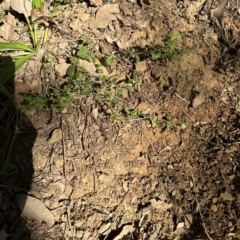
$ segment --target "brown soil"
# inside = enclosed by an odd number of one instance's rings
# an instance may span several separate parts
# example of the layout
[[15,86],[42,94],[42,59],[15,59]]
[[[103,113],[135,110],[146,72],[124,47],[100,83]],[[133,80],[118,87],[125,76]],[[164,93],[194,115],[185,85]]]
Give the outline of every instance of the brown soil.
[[[136,71],[136,66],[129,60],[124,61],[117,57],[117,64],[108,70],[123,76],[138,76],[140,82],[137,87],[127,94],[125,101],[131,106],[135,106],[144,113],[163,118],[167,115],[172,115],[174,123],[187,123],[186,130],[159,128],[147,120],[125,118],[122,123],[111,120],[92,99],[80,96],[72,114],[60,113],[50,114],[41,110],[24,112],[36,131],[35,142],[27,136],[22,136],[16,148],[27,149],[21,143],[31,141],[27,160],[31,156],[32,164],[25,160],[11,167],[3,185],[13,185],[24,192],[41,200],[54,215],[55,225],[50,228],[46,225],[27,218],[20,220],[14,198],[6,205],[7,198],[13,190],[4,188],[1,194],[5,209],[0,208],[5,213],[1,219],[2,227],[8,233],[13,233],[23,220],[26,229],[20,239],[79,239],[86,240],[149,239],[239,239],[240,234],[239,215],[240,208],[239,181],[239,147],[240,142],[239,101],[239,68],[236,62],[238,56],[233,54],[219,39],[215,32],[209,17],[210,11],[217,6],[217,2],[201,0],[195,1],[191,0],[177,1],[152,0],[146,1],[124,0],[120,1],[105,1],[103,5],[112,3],[120,5],[120,14],[106,27],[101,29],[95,28],[93,17],[99,8],[85,3],[73,3],[61,6],[65,11],[58,17],[62,30],[53,30],[44,52],[55,57],[54,62],[45,64],[43,70],[40,59],[32,59],[26,67],[16,77],[16,81],[22,80],[36,90],[44,81],[49,86],[59,86],[63,81],[55,69],[56,65],[65,61],[78,45],[77,40],[85,36],[95,40],[92,50],[97,57],[121,52],[127,47],[143,47],[160,44],[165,37],[181,34],[182,40],[179,45],[192,49],[178,62],[144,60],[147,69]],[[234,34],[230,36],[236,47],[239,38],[235,33],[239,28],[240,21],[236,1],[231,1],[227,7],[223,21],[227,29]],[[30,171],[34,171],[31,182],[31,188],[21,185]],[[33,135],[24,116],[22,122],[26,131]],[[57,128],[61,133],[58,139],[51,136]],[[17,181],[10,181],[14,172],[18,171]],[[93,113],[97,108],[98,114]]]

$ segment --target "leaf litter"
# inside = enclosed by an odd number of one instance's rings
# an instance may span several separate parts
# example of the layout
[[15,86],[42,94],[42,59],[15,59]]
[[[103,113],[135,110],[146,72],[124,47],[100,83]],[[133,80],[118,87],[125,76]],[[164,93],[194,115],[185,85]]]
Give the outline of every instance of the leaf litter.
[[[231,110],[232,106],[237,107],[238,85],[237,69],[231,70],[231,74],[222,74],[214,70],[221,55],[222,46],[214,35],[207,19],[208,6],[202,1],[197,5],[191,1],[181,2],[161,2],[140,1],[142,7],[135,1],[123,1],[112,4],[99,1],[91,1],[92,6],[88,6],[86,2],[63,6],[66,19],[70,16],[69,7],[73,8],[71,21],[65,21],[65,33],[57,32],[53,33],[47,49],[56,57],[55,66],[48,64],[44,72],[47,85],[61,86],[66,69],[64,58],[78,46],[75,42],[68,42],[68,36],[78,36],[83,29],[88,38],[95,39],[94,50],[98,56],[102,56],[104,51],[112,53],[136,46],[144,47],[156,43],[161,43],[162,39],[177,32],[184,35],[182,45],[196,49],[187,55],[178,63],[155,62],[149,59],[132,64],[129,60],[119,58],[115,66],[105,69],[108,74],[119,74],[118,78],[122,80],[127,76],[137,75],[141,81],[140,85],[124,95],[127,103],[140,107],[142,111],[162,117],[169,113],[180,122],[188,122],[188,127],[185,131],[160,129],[155,125],[143,120],[126,120],[120,123],[113,122],[92,99],[79,97],[79,102],[73,115],[61,114],[61,120],[66,128],[60,129],[60,116],[56,112],[50,119],[47,114],[34,112],[28,115],[39,133],[32,151],[34,170],[33,185],[29,192],[33,197],[23,194],[18,195],[18,201],[29,226],[34,225],[30,234],[33,239],[40,239],[44,234],[49,239],[142,239],[178,239],[204,237],[206,232],[210,236],[216,235],[218,239],[233,239],[239,232],[237,221],[239,180],[238,151],[229,151],[229,143],[238,144],[239,129],[238,115]],[[31,69],[35,70],[35,77],[43,79],[36,66],[36,60],[31,60],[25,71],[16,76],[16,80],[23,79],[30,86],[33,76]],[[96,75],[96,70],[90,61],[84,60],[80,65],[88,69],[92,77]],[[44,224],[35,225],[31,221],[31,217],[52,227],[56,221],[59,229],[49,232]],[[3,37],[11,36],[13,29],[8,29]],[[17,11],[29,16],[29,12],[13,7]],[[21,173],[19,178],[22,182],[25,176]],[[79,13],[85,13],[85,17],[79,18]],[[11,204],[5,206],[11,208]]]
[[0,28],[0,35],[3,39],[7,40],[12,41],[16,40],[17,36],[15,32],[16,22],[15,17],[9,12],[3,19],[3,23],[4,23]]

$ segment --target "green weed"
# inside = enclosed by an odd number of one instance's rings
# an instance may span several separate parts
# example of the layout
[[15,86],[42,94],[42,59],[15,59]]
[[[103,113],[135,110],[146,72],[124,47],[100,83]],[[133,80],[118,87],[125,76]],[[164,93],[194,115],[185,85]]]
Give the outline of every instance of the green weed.
[[159,119],[149,114],[145,115],[144,115],[137,109],[131,110],[127,108],[124,108],[125,113],[131,118],[135,118],[139,119],[148,120],[153,124],[160,128],[170,128],[168,129],[176,128],[184,130],[187,126],[187,124],[185,123],[173,123],[173,121],[172,116],[168,115],[165,118]]
[[[19,42],[0,42],[0,52],[7,53],[7,56],[0,56],[0,61],[1,61],[7,58],[11,60],[7,63],[3,64],[3,67],[0,67],[1,72],[0,87],[0,92],[7,96],[10,100],[12,97],[11,92],[7,88],[7,82],[14,77],[15,73],[33,56],[38,54],[40,47],[46,42],[49,29],[45,26],[45,31],[43,37],[38,36],[38,22],[32,22],[28,16],[25,16],[30,32],[31,37],[32,41],[32,46]],[[44,7],[45,1],[37,0],[32,0],[33,8],[38,8],[42,9]]]
[[[123,121],[126,117],[131,118],[146,119],[162,128],[164,127],[169,128],[177,127],[183,129],[187,126],[183,124],[174,124],[169,116],[164,119],[158,119],[149,115],[144,116],[138,109],[130,109],[126,107],[126,105],[122,99],[122,95],[123,91],[131,91],[135,85],[141,81],[137,78],[127,80],[120,83],[115,79],[105,75],[104,73],[103,66],[111,66],[115,64],[113,56],[107,56],[100,59],[100,60],[93,55],[90,50],[90,45],[94,42],[90,39],[84,38],[78,48],[75,55],[69,58],[71,64],[67,71],[65,83],[58,89],[54,89],[46,96],[32,93],[25,96],[24,100],[24,104],[27,109],[33,109],[45,106],[47,110],[56,111],[66,111],[71,112],[75,101],[79,100],[79,96],[91,97],[101,108],[107,114],[115,121]],[[98,77],[90,77],[88,71],[79,65],[79,59],[87,61],[94,64]],[[174,52],[174,39],[170,40],[165,44],[168,46],[169,52]]]
[[189,52],[190,49],[188,49],[184,47],[179,48],[176,46],[177,42],[181,42],[181,35],[177,35],[175,36],[166,38],[163,40],[164,44],[163,46],[156,46],[141,48],[138,47],[127,50],[123,52],[122,56],[125,58],[131,58],[138,62],[149,58],[154,61],[164,59],[166,59],[170,61],[180,61],[183,55]]

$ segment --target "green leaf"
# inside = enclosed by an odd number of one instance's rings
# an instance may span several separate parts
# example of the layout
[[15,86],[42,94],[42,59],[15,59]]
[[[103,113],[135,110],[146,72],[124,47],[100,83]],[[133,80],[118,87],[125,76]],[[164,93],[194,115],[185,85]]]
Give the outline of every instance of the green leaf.
[[23,56],[15,61],[14,64],[15,62],[14,66],[15,64],[15,71],[19,70],[23,64],[27,62],[31,57],[35,55],[35,53],[31,53],[25,56]]
[[19,51],[23,50],[21,51],[35,52],[35,50],[29,46],[25,44],[18,42],[0,42],[0,51],[4,52],[7,51]]
[[34,8],[37,8],[42,9],[44,7],[44,3],[40,0],[33,0],[32,3]]
[[123,119],[123,117],[117,114],[113,113],[112,115],[111,113],[111,118],[117,121],[122,121]]
[[70,59],[71,63],[76,64],[77,64],[78,59],[75,57],[70,57]]
[[90,81],[86,81],[84,87],[81,92],[82,95],[89,96],[91,94],[92,86],[93,83]]
[[150,51],[151,55],[151,59],[153,60],[157,60],[163,58],[163,55],[161,51],[159,50],[160,51],[152,50]]
[[169,122],[170,121],[172,120],[172,117],[169,115],[167,115],[166,118]]
[[75,67],[71,65],[71,66],[68,67],[67,72],[68,77],[72,79],[74,77],[75,73]]
[[91,92],[91,91],[90,87],[87,86],[83,88],[81,92],[81,94],[85,96],[89,96]]
[[101,62],[103,66],[107,67],[112,66],[115,64],[114,60],[112,56],[108,56],[101,58],[100,62]]
[[84,46],[82,46],[77,53],[77,56],[82,59],[91,62],[93,61],[91,54],[88,48]]
[[33,93],[31,93],[26,95],[22,98],[24,99],[23,104],[26,109],[29,110],[37,109],[45,105],[47,101],[47,99],[43,96]]
[[128,108],[126,108],[124,109],[127,115],[130,115],[131,112],[130,111]]
[[50,63],[54,61],[53,60],[54,58],[52,56],[48,55],[47,54],[44,58],[46,62]]
[[153,123],[154,123],[160,128],[162,128],[166,126],[166,123],[164,121],[153,119],[151,119]]
[[82,40],[84,45],[85,44],[91,44],[95,42],[91,39],[89,38],[88,38],[83,38]]
[[183,129],[183,130],[187,128],[187,124],[186,123],[182,123],[184,124],[181,124],[181,129]]
[[103,74],[104,72],[102,68],[97,68],[97,73],[99,74]]
[[138,78],[133,79],[136,81],[134,82],[138,84],[139,82],[140,84],[140,79]]

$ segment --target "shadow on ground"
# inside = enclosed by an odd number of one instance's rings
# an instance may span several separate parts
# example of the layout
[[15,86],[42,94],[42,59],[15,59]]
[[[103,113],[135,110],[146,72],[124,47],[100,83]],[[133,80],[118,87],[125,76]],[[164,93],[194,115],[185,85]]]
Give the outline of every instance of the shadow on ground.
[[[27,229],[25,221],[21,216],[21,211],[18,206],[16,198],[17,194],[26,193],[30,190],[31,186],[32,178],[34,171],[32,161],[32,148],[36,138],[37,133],[33,126],[26,116],[17,109],[15,107],[11,100],[1,92],[0,99],[0,217],[0,239],[6,239],[6,234],[9,235],[8,239],[30,239],[30,231]],[[3,79],[6,68],[14,75],[14,62],[8,57],[1,57],[1,63],[2,74],[0,83],[3,83]],[[14,93],[14,82],[12,76],[12,80],[6,87],[6,89],[13,97]]]

